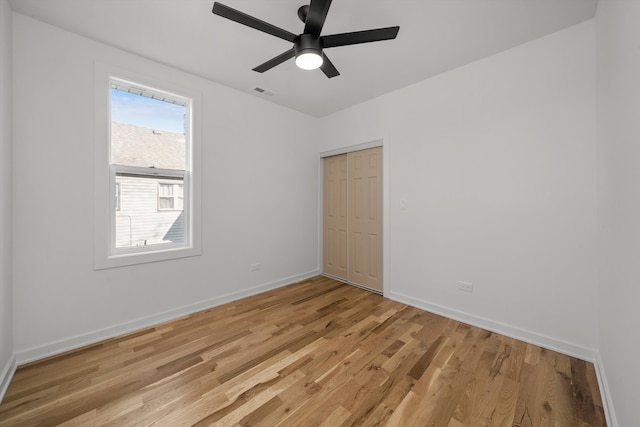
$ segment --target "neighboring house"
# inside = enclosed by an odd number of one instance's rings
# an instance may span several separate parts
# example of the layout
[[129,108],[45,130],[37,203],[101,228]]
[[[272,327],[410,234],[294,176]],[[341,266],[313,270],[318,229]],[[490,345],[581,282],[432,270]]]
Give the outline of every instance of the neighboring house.
[[[116,247],[120,248],[153,244],[184,241],[183,210],[183,180],[172,176],[132,174],[117,174],[116,179]],[[183,170],[185,163],[185,134],[163,131],[127,124],[113,122],[111,127],[112,159],[113,164],[163,169]]]

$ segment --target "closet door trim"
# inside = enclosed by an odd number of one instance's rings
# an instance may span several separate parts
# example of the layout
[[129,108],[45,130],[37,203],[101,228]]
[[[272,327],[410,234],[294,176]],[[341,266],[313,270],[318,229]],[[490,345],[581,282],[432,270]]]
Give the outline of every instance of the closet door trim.
[[[383,139],[373,141],[369,142],[340,148],[323,152],[320,153],[320,159],[327,157],[331,157],[337,155],[345,154],[357,151],[360,151],[371,148],[383,147]],[[384,153],[383,155],[383,161],[384,159]]]

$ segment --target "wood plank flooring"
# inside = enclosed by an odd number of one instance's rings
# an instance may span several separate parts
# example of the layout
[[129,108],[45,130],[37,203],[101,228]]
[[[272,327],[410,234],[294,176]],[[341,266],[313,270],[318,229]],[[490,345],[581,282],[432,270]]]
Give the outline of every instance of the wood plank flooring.
[[0,426],[87,426],[102,425],[125,426],[411,426],[461,427],[496,426],[605,426],[605,421],[593,364],[429,313],[323,277],[316,278],[207,310],[69,353],[18,368],[0,408]]

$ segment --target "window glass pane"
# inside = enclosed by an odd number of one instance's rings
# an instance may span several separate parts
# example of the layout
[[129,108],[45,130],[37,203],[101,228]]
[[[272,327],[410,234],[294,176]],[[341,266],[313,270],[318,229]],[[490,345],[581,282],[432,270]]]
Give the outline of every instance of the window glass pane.
[[160,198],[159,201],[159,209],[173,209],[173,198]]
[[[117,174],[116,179],[120,184],[121,209],[115,213],[115,234],[116,248],[138,247],[166,243],[185,243],[185,238],[183,206],[175,206],[175,197],[158,197],[158,191],[165,186],[158,183],[159,178],[151,176],[137,176],[130,174]],[[165,187],[174,187],[170,184]]]
[[186,157],[185,128],[186,106],[181,104],[177,104],[170,100],[161,100],[150,97],[162,97],[154,93],[131,89],[127,90],[111,87],[111,163],[118,165],[182,170],[186,169]]
[[[140,87],[114,79],[111,86],[111,109],[110,160],[115,169],[116,183],[119,190],[117,203],[120,209],[115,212],[115,243],[115,248],[142,247],[170,243],[186,243],[186,235],[184,224],[183,199],[178,200],[178,194],[182,197],[184,178],[182,172],[187,170],[187,101],[177,96],[167,94],[158,90]],[[178,171],[182,177],[163,174],[158,169]]]
[[173,186],[172,184],[168,184],[160,183],[159,186],[159,196],[162,197],[172,196],[173,194]]

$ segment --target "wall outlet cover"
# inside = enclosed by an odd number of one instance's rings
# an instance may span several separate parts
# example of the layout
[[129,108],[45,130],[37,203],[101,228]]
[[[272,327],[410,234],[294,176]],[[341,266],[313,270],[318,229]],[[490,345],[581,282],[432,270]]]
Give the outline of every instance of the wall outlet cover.
[[469,282],[459,281],[458,284],[458,289],[464,291],[469,292],[473,292],[473,284]]

